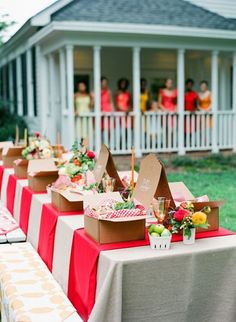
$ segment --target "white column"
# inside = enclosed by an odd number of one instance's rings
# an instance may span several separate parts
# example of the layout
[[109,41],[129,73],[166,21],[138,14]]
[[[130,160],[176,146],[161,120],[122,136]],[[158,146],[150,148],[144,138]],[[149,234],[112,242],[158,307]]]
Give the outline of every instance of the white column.
[[66,46],[66,61],[67,81],[67,98],[68,118],[68,126],[69,124],[68,131],[68,143],[71,147],[74,142],[75,138],[75,136],[74,107],[74,61],[73,50],[73,46]]
[[141,124],[140,101],[140,80],[141,76],[140,65],[140,48],[138,47],[134,47],[133,50],[133,100],[134,120],[134,125],[135,123],[134,130],[134,142],[135,156],[137,157],[141,157],[142,155],[140,144],[140,132]]
[[218,145],[218,95],[218,51],[213,51],[212,53],[211,74],[212,94],[212,111],[213,115],[212,128],[212,152],[217,154],[219,150]]
[[49,88],[48,73],[48,64],[47,57],[41,53],[41,48],[38,44],[36,47],[36,76],[37,82],[36,80],[37,88],[37,97],[38,115],[40,119],[40,130],[42,134],[43,135],[47,136],[48,128],[47,130],[48,122],[47,124],[48,110],[48,97],[49,93],[48,86]]
[[93,49],[94,75],[94,102],[95,122],[95,150],[98,155],[101,145],[101,48],[97,46],[96,45]]
[[232,133],[233,137],[233,145],[234,143],[233,151],[236,152],[236,89],[235,91],[236,87],[236,50],[233,54],[233,80],[232,89],[233,87],[232,96],[233,94],[232,106],[234,113],[234,124],[233,129],[234,127],[234,133]]
[[18,56],[16,61],[17,65],[17,111],[19,116],[22,116],[23,114],[23,96],[22,81],[22,77],[21,60],[21,56]]
[[13,81],[13,65],[12,61],[9,61],[9,90],[10,106],[10,110],[13,114],[14,110],[14,98]]
[[220,72],[220,80],[218,89],[220,94],[220,110],[226,110],[227,108],[227,92],[226,88],[227,82],[226,65],[226,59],[225,57],[221,57]]
[[34,115],[34,104],[33,93],[33,89],[32,70],[32,52],[31,48],[27,50],[26,55],[27,74],[27,95],[28,111],[28,115],[29,117],[33,117]]
[[180,49],[178,50],[177,59],[177,80],[178,100],[177,104],[178,116],[178,154],[180,155],[184,155],[185,153],[184,140],[184,105],[185,85],[185,51],[184,49]]
[[59,55],[60,73],[60,92],[61,110],[63,115],[66,114],[66,77],[65,59],[65,52],[63,48],[59,50]]

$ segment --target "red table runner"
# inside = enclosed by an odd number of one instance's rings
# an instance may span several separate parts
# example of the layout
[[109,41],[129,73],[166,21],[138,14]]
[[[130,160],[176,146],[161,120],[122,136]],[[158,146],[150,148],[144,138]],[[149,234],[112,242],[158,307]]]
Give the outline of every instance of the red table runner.
[[0,190],[1,192],[2,180],[3,176],[4,168],[3,166],[0,166]]
[[19,224],[20,227],[27,236],[29,219],[31,203],[33,194],[45,194],[45,192],[33,192],[30,187],[26,186],[24,187],[23,187],[21,199],[20,211],[20,215]]
[[11,174],[9,177],[8,183],[7,186],[7,209],[11,212],[9,213],[13,214],[14,207],[14,203],[16,187],[16,183],[18,179],[15,175]]
[[[100,251],[136,247],[149,245],[148,235],[145,240],[144,240],[111,244],[98,244],[85,234],[84,228],[79,230],[75,231],[73,239],[71,254],[70,265],[68,289],[68,297],[84,321],[87,321],[92,310],[95,302],[96,289],[97,267]],[[235,233],[221,228],[217,231],[203,232],[197,233],[196,237],[197,239],[230,235]],[[173,235],[172,242],[182,241],[182,235]]]
[[59,216],[63,216],[80,215],[84,213],[82,212],[60,212],[56,209],[50,204],[44,204],[42,209],[42,213],[40,227],[38,247],[38,252],[40,256],[48,267],[51,272],[52,270],[52,266],[54,246],[55,233],[56,229],[57,221]]

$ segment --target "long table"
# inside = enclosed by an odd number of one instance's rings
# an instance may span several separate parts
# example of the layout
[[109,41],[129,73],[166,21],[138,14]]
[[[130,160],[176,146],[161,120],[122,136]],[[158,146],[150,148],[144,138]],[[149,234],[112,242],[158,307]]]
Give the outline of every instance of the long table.
[[[236,249],[236,234],[222,237],[201,239],[191,246],[185,246],[181,242],[173,243],[170,251],[160,251],[152,250],[147,246],[101,251],[97,267],[95,303],[89,317],[89,322],[119,322],[123,321],[132,322],[154,321],[175,322],[211,322],[236,321],[236,310],[235,306],[236,294],[236,273],[235,269]],[[74,235],[77,230],[84,228],[83,215],[74,213],[55,213],[50,204],[50,197],[46,194],[32,194],[27,225],[27,239],[37,251],[46,245],[39,245],[43,241],[51,246],[50,268],[55,278],[61,285],[66,294],[74,286],[70,285],[71,257]],[[27,180],[16,179],[13,217],[20,223],[21,214],[22,190],[28,185]],[[42,214],[45,207],[47,208],[47,216],[53,216],[54,220],[50,230],[50,236],[40,237],[42,226]],[[2,182],[1,195],[7,191],[8,180],[4,169],[2,178],[7,178]],[[80,251],[78,244],[75,251]]]

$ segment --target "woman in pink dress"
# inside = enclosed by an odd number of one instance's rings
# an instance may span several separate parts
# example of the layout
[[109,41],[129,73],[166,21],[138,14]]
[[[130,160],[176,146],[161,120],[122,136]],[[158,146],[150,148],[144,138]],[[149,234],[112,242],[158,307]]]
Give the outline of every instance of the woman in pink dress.
[[129,83],[128,79],[124,78],[123,78],[118,81],[118,90],[116,94],[116,105],[117,111],[122,112],[129,112],[131,109],[131,95],[129,91],[128,92]]
[[158,105],[161,110],[165,112],[176,112],[177,104],[177,91],[173,86],[173,80],[171,79],[167,79],[165,83],[165,88],[160,90],[158,102]]
[[108,87],[108,80],[106,77],[102,77],[101,80],[101,111],[104,112],[111,112],[114,110],[114,106],[112,97],[112,93],[110,89]]
[[[101,112],[104,113],[110,113],[114,111],[114,106],[112,97],[112,93],[110,89],[108,87],[108,80],[106,77],[102,77],[101,80]],[[104,118],[102,115],[101,126],[102,130],[104,130],[105,124]],[[108,118],[108,130],[110,130],[110,118]]]

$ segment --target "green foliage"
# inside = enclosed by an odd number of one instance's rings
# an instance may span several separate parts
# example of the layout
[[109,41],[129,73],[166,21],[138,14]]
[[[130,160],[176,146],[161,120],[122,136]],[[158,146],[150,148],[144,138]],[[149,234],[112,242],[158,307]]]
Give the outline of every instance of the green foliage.
[[0,141],[13,140],[15,139],[16,127],[17,124],[19,127],[19,138],[23,138],[24,133],[24,129],[28,127],[27,126],[23,118],[11,113],[8,109],[4,108],[3,108],[0,103]]
[[7,29],[15,23],[16,22],[12,21],[9,20],[9,16],[6,14],[2,15],[1,13],[0,18],[0,46],[3,42],[3,39],[4,33]]

